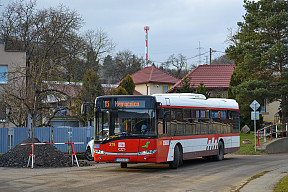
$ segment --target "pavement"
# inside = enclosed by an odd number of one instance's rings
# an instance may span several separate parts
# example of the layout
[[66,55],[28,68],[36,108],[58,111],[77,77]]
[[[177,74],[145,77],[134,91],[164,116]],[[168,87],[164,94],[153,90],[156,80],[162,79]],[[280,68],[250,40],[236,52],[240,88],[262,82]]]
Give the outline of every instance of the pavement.
[[238,191],[241,192],[249,192],[253,191],[254,192],[273,192],[274,190],[275,185],[280,182],[281,179],[287,176],[288,176],[288,166],[284,167],[282,167],[271,171],[247,183],[248,184],[243,183],[242,188]]
[[[287,167],[283,167],[273,170],[271,170],[263,175],[257,178],[250,181],[246,181],[239,186],[238,187],[235,191],[244,192],[252,192],[250,191],[257,192],[264,192],[262,191],[269,192],[273,192],[274,190],[275,185],[281,181],[284,177],[288,176],[288,165]],[[260,143],[260,146],[257,146],[257,150],[266,152],[266,147],[270,144],[282,139],[282,138],[275,139],[275,137],[272,141],[268,140],[264,143],[265,142]]]

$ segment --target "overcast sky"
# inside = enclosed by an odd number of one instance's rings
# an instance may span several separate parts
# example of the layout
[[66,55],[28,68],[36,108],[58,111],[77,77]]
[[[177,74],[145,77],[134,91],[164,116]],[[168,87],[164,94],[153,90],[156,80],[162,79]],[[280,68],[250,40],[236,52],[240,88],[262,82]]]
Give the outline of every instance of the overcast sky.
[[[38,0],[37,4],[39,8],[55,7],[61,3],[71,9],[75,10],[81,15],[85,22],[83,30],[102,28],[117,45],[113,55],[120,51],[129,50],[138,56],[144,57],[145,49],[145,37],[144,26],[149,26],[148,39],[148,57],[158,65],[167,60],[169,56],[173,54],[177,55],[180,53],[187,57],[189,64],[198,64],[200,57],[196,57],[199,53],[199,41],[201,53],[209,52],[209,48],[220,52],[214,53],[212,58],[218,57],[224,54],[225,49],[228,45],[226,41],[230,27],[235,31],[237,28],[237,22],[244,21],[242,17],[245,13],[243,6],[243,0]],[[208,59],[208,53],[201,57],[201,64],[205,64]],[[0,0],[5,7],[11,0]]]

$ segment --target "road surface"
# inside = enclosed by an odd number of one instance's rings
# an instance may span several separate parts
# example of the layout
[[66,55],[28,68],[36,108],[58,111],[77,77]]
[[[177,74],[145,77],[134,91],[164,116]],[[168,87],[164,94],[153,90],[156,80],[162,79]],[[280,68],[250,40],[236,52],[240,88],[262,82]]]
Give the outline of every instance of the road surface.
[[[269,171],[266,175],[278,169],[277,175],[281,174],[281,177],[288,175],[286,171],[281,172],[281,170],[288,167],[287,161],[288,159],[288,154],[259,155],[255,156],[237,155],[225,155],[224,161],[208,161],[201,158],[184,161],[184,165],[174,170],[169,168],[167,164],[128,164],[128,168],[120,168],[119,164],[109,163],[99,163],[89,167],[53,168],[6,168],[0,167],[0,191],[18,192],[19,191],[30,192],[39,191],[44,192],[57,191],[82,192],[91,191],[132,192],[173,191],[186,192],[203,191],[207,192],[220,191],[235,191],[245,184],[249,178],[257,174],[265,171]],[[241,191],[245,189],[245,185]]]

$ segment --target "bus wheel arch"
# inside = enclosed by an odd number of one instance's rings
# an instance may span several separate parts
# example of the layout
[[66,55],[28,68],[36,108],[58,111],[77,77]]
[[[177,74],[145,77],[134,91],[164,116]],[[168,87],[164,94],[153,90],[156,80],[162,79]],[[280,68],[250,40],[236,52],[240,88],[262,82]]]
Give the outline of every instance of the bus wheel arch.
[[176,169],[180,166],[179,165],[183,164],[183,149],[181,144],[179,143],[178,142],[175,146],[174,151],[174,156],[173,161],[169,162],[169,167],[172,169]]

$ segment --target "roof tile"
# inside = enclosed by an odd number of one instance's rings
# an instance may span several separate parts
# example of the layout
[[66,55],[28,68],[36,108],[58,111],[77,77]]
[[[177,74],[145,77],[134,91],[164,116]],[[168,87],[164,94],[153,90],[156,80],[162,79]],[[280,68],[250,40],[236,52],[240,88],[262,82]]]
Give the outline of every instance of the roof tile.
[[[174,84],[180,80],[177,78],[159,69],[154,66],[150,66],[142,69],[131,75],[132,78],[135,84],[154,83],[161,83]],[[122,82],[121,81],[117,83],[118,85]]]
[[[190,84],[195,86],[193,87],[198,87],[201,82],[203,82],[206,88],[210,89],[217,88],[228,88],[230,83],[230,80],[234,70],[235,65],[200,65],[197,67],[189,73],[186,75],[191,78]],[[181,84],[181,83],[184,79],[184,78],[180,80],[175,84],[175,85],[168,90],[169,93],[175,89],[180,88]]]

